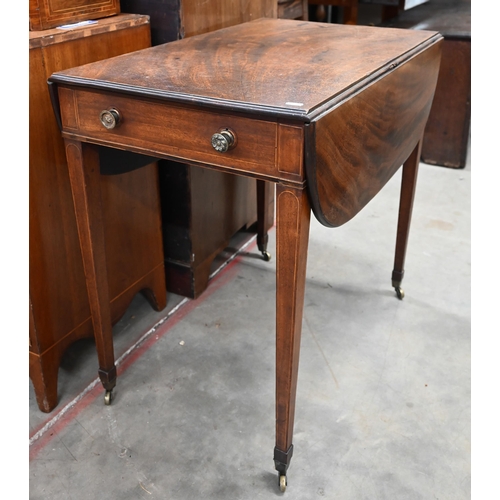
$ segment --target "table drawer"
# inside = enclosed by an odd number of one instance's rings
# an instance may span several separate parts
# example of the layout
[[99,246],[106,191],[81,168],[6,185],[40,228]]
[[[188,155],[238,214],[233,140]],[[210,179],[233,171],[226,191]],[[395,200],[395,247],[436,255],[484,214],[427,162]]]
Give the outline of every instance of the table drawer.
[[[60,87],[59,93],[64,132],[74,137],[116,147],[124,146],[138,152],[156,153],[191,162],[200,163],[239,170],[243,173],[252,173],[277,177],[288,177],[292,179],[301,173],[301,166],[287,165],[280,169],[280,157],[284,160],[290,156],[277,152],[281,144],[283,150],[292,147],[295,140],[295,149],[299,148],[302,140],[302,128],[283,126],[274,121],[268,121],[190,108],[162,101],[153,101],[127,96],[111,96],[105,93]],[[223,153],[216,151],[212,145],[212,135],[224,129],[231,129],[236,139],[234,147]],[[101,111],[115,109],[119,114],[119,124],[113,129],[106,129],[100,119]]]

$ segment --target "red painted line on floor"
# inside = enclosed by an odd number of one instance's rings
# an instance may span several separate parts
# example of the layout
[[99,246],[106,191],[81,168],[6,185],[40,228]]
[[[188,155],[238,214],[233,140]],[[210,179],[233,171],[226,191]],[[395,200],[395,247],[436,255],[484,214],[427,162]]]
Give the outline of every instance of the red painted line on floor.
[[[117,366],[117,378],[122,374],[139,359],[160,339],[197,307],[201,303],[235,278],[238,265],[244,257],[244,253],[239,253],[218,272],[211,279],[207,288],[198,299],[188,300],[163,323],[157,329],[153,328],[144,334],[151,333],[125,356]],[[35,459],[42,450],[71,422],[99,397],[103,397],[103,389],[99,379],[95,379],[74,401],[61,410],[37,430],[33,430],[30,435],[30,446],[29,461]],[[255,240],[247,246],[242,247],[247,251],[252,250],[256,245]]]

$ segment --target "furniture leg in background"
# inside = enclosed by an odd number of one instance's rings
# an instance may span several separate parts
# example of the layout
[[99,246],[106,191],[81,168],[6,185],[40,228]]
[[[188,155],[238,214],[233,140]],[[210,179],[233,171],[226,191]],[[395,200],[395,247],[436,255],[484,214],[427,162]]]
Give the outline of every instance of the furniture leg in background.
[[452,168],[462,168],[466,166],[470,134],[471,114],[471,43],[470,34],[461,38],[454,38],[445,34],[442,61],[435,97],[424,135],[421,158],[425,163]]
[[392,285],[395,289],[398,298],[402,300],[404,297],[404,292],[401,285],[404,275],[404,266],[407,248],[414,198],[420,158],[422,141],[420,141],[403,165],[402,172],[402,180],[396,244],[394,267],[392,274]]
[[261,180],[257,180],[257,196],[256,200],[257,204],[257,243],[259,251],[262,253],[264,260],[269,261],[271,258],[271,254],[267,251],[268,239],[268,230],[274,223],[274,194],[275,188],[274,184]]

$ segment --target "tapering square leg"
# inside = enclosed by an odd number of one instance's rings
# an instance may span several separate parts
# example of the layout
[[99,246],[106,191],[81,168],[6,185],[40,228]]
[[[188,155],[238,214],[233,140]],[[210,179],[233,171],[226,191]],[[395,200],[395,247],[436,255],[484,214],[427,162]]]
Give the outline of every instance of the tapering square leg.
[[116,384],[116,370],[114,356],[109,296],[101,202],[99,153],[96,146],[72,140],[65,140],[66,153],[76,217],[84,268],[99,365],[99,377],[106,391],[105,401],[108,405],[111,401],[111,392]]
[[271,213],[269,199],[274,196],[274,184],[263,180],[256,180],[257,202],[257,245],[259,250],[262,254],[264,260],[269,261],[272,255],[267,251],[268,239],[268,227],[272,226],[274,217],[274,213]]
[[310,220],[310,207],[306,190],[278,185],[276,198],[277,210],[277,238],[276,247],[277,251],[276,326],[276,444],[274,452],[275,466],[279,473],[282,491],[286,485],[286,474],[293,452],[292,442],[297,382],[305,284],[307,254]]
[[417,178],[421,152],[421,142],[420,140],[411,154],[405,162],[403,166],[399,212],[396,243],[394,267],[392,274],[392,285],[395,289],[399,299],[403,299],[404,295],[401,285],[404,275],[404,267],[411,219]]

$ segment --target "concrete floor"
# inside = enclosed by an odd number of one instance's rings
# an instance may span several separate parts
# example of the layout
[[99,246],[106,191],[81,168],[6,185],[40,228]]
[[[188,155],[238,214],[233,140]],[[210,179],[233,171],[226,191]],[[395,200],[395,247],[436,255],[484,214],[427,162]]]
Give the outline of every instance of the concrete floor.
[[[294,438],[294,454],[288,474],[288,491],[280,494],[273,462],[274,434],[274,322],[275,258],[268,263],[260,259],[253,239],[212,279],[206,292],[195,302],[170,294],[167,309],[158,314],[138,295],[114,331],[119,374],[113,404],[105,407],[97,373],[95,350],[92,341],[81,341],[68,351],[59,372],[60,405],[49,415],[39,412],[30,382],[30,430],[29,497],[34,500],[120,499],[219,500],[284,498],[306,500],[317,498],[350,500],[377,499],[467,499],[471,497],[471,256],[470,163],[464,170],[457,170],[421,164],[404,281],[405,299],[399,302],[391,286],[400,178],[400,171],[358,216],[340,229],[326,229],[313,218],[311,226]],[[275,230],[271,232],[269,249],[274,253]]]

